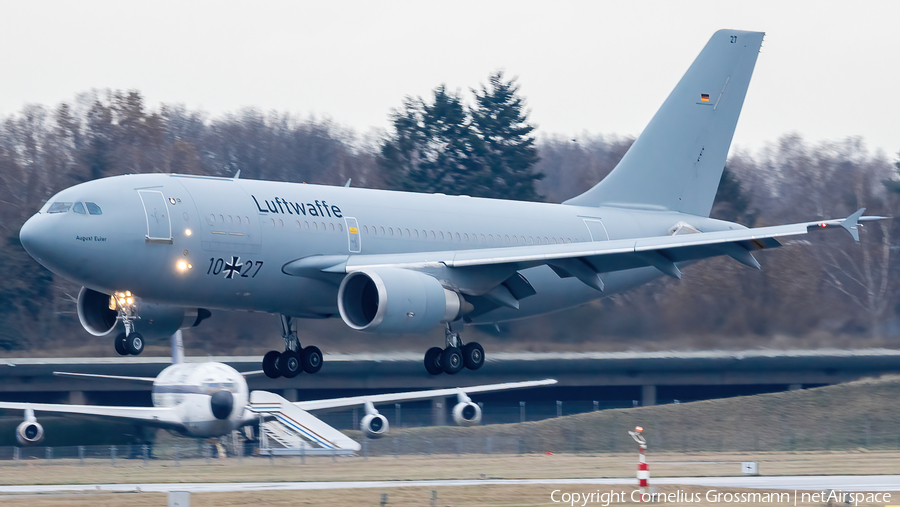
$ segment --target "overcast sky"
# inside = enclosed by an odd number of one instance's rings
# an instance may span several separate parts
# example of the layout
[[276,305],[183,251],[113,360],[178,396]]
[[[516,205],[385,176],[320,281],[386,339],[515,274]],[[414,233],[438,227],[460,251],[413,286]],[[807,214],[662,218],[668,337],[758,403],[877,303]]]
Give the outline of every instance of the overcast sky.
[[485,82],[490,72],[501,69],[518,80],[540,134],[615,134],[637,136],[714,31],[723,27],[767,32],[734,141],[735,146],[754,148],[793,130],[814,142],[862,135],[871,149],[881,149],[894,161],[900,148],[900,1],[656,1],[652,2],[552,1],[291,1],[33,1],[3,0],[0,4],[0,116],[18,112],[27,102],[53,106],[91,88],[140,89],[153,109],[161,103],[177,103],[217,115],[247,107],[330,118],[361,133],[387,128],[390,109],[400,106],[405,95],[428,96],[439,83],[464,92]]

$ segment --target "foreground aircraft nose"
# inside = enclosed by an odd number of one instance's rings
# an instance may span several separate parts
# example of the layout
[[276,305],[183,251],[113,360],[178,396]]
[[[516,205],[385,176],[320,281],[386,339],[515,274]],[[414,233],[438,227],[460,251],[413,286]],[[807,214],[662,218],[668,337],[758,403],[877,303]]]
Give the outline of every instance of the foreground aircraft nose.
[[228,418],[232,411],[234,403],[233,394],[229,391],[221,390],[211,395],[211,409],[214,416],[219,420],[223,420]]

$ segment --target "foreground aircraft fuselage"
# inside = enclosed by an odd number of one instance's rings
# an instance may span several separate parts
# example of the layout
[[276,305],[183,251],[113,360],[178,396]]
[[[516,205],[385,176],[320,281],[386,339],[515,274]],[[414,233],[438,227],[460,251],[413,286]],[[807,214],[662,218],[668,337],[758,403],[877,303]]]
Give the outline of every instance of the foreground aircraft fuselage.
[[432,347],[425,355],[425,368],[432,374],[480,368],[485,356],[479,343],[462,343],[458,331],[462,323],[495,323],[570,308],[641,285],[662,275],[681,277],[680,265],[723,254],[751,267],[760,268],[751,252],[780,245],[776,238],[805,233],[812,227],[841,226],[857,238],[862,209],[846,219],[752,229],[708,218],[764,33],[723,30],[716,32],[612,173],[588,191],[561,204],[552,204],[223,178],[160,174],[118,176],[80,184],[57,194],[21,228],[20,239],[26,250],[47,268],[84,286],[78,301],[79,318],[86,329],[97,336],[112,333],[121,321],[126,331],[115,338],[117,352],[137,354],[144,348],[140,332],[156,329],[161,335],[199,323],[213,308],[281,313],[285,352],[268,352],[262,366],[269,377],[319,371],[322,354],[316,346],[301,348],[291,318],[340,317],[351,329],[382,334],[423,333],[445,325],[446,348]]

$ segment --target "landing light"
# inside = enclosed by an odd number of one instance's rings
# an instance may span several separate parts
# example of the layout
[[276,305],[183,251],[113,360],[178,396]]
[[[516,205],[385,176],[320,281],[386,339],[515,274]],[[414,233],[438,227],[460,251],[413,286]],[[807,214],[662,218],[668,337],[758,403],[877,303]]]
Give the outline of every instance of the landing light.
[[192,267],[192,266],[185,261],[181,260],[177,262],[177,267],[179,271],[184,271]]
[[184,233],[186,237],[187,236],[191,236],[192,235],[192,231],[189,229],[185,229]]

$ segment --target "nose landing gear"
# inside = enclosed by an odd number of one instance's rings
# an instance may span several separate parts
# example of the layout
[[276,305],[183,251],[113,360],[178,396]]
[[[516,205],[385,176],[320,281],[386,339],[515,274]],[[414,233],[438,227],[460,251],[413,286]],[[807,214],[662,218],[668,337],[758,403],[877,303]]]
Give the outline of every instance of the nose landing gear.
[[282,333],[285,343],[285,352],[270,351],[263,358],[262,365],[264,373],[270,378],[277,378],[281,376],[291,379],[303,371],[311,374],[319,371],[323,364],[323,358],[321,350],[314,346],[301,347],[297,333],[293,325],[292,318],[281,314]]
[[424,358],[424,364],[427,372],[433,376],[441,373],[456,374],[464,368],[475,370],[481,367],[484,362],[484,349],[478,342],[463,343],[458,332],[454,331],[454,327],[459,325],[452,326],[448,323],[445,329],[445,337],[446,345],[444,349],[433,347],[426,352]]
[[139,318],[137,313],[136,300],[129,290],[124,292],[118,292],[110,296],[109,309],[117,311],[117,320],[122,321],[125,328],[125,331],[118,334],[114,341],[115,350],[120,355],[140,355],[144,349],[144,341],[142,335],[135,331],[134,320]]

